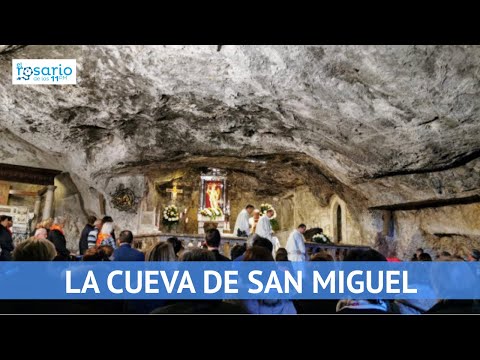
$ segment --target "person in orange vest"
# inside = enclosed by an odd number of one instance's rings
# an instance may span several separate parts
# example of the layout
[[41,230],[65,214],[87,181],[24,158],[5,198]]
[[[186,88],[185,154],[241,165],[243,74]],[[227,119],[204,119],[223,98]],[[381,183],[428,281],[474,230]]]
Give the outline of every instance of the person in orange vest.
[[68,261],[70,258],[70,252],[66,246],[66,240],[64,232],[64,227],[66,220],[64,217],[55,217],[53,224],[50,228],[48,238],[54,245],[57,252],[57,256],[56,256],[55,260],[64,261]]

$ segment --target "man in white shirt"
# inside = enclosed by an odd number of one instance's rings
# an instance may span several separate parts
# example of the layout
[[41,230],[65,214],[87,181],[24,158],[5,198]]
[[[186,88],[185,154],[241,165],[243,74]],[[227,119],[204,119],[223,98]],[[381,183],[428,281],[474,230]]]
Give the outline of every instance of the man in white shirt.
[[249,204],[249,205],[238,214],[235,225],[233,234],[236,236],[244,237],[248,237],[250,234],[250,228],[249,219],[254,209],[254,206]]
[[306,255],[305,240],[303,235],[306,229],[306,224],[300,224],[296,230],[292,231],[287,241],[286,248],[288,255],[288,259],[291,261],[306,261]]

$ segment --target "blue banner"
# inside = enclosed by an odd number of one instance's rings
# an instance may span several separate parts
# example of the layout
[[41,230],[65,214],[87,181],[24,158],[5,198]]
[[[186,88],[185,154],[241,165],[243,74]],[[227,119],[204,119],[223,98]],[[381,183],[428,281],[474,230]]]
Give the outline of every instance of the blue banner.
[[480,299],[480,262],[474,262],[266,262],[0,262],[0,299],[343,299],[347,298],[362,299]]

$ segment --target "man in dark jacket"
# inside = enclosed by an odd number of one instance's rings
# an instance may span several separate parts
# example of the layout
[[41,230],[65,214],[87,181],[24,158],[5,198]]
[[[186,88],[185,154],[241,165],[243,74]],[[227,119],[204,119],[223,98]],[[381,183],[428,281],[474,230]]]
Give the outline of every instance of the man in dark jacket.
[[88,216],[87,219],[87,223],[82,231],[79,243],[79,247],[80,255],[84,255],[85,252],[88,248],[88,235],[94,228],[94,222],[96,221],[96,217],[94,216]]
[[48,238],[55,246],[57,253],[57,257],[53,260],[60,261],[66,261],[70,260],[70,252],[66,246],[66,240],[64,234],[63,228],[66,220],[62,217],[56,217],[53,224],[50,228],[50,232],[49,233]]
[[208,249],[210,251],[214,254],[216,262],[217,261],[230,261],[230,259],[219,253],[219,248],[221,241],[221,237],[220,232],[216,229],[209,229],[206,233],[206,234],[205,238]]
[[13,252],[14,248],[12,234],[9,228],[13,225],[12,217],[4,215],[0,216],[0,261],[11,261],[12,259],[11,253]]
[[113,256],[113,261],[145,261],[145,257],[143,253],[131,247],[133,240],[133,235],[131,231],[127,230],[123,230],[119,236],[119,247],[114,251]]

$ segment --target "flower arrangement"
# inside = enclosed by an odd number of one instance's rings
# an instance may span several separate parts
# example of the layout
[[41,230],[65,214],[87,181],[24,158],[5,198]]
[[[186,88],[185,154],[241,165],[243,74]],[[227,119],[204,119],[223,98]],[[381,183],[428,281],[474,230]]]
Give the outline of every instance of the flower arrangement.
[[322,234],[315,234],[312,238],[313,242],[319,243],[323,243],[328,244],[326,243],[331,243],[331,242],[326,235]]
[[223,214],[221,208],[216,207],[218,208],[205,208],[200,211],[200,214],[204,216],[208,217],[212,220],[214,220],[218,217],[221,217]]
[[271,218],[270,217],[270,221],[272,228],[273,231],[277,231],[280,230],[280,226],[276,218],[277,216],[277,214],[274,207],[270,204],[268,203],[264,203],[260,205],[260,215],[262,216],[266,214],[268,210],[273,210],[273,214]]
[[270,219],[275,219],[277,214],[276,213],[276,212],[272,205],[268,203],[264,203],[260,205],[260,214],[261,216],[265,215],[268,210],[273,210],[274,214],[273,215]]
[[179,219],[179,213],[177,207],[174,205],[169,205],[164,209],[162,221],[164,225],[166,225],[170,227],[173,225],[178,223]]

